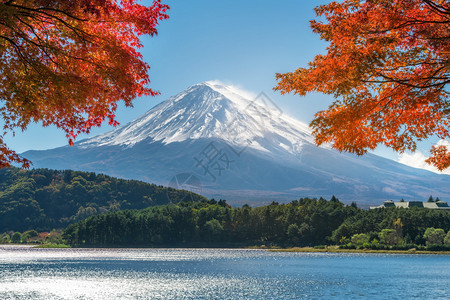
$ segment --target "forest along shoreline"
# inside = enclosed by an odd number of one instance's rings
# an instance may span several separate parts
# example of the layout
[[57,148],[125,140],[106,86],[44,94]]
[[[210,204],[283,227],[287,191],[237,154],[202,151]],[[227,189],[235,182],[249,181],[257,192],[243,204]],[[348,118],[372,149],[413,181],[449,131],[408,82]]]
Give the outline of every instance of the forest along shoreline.
[[370,210],[363,210],[354,205],[345,205],[333,196],[330,200],[304,198],[285,204],[274,203],[254,208],[247,205],[240,207],[232,207],[223,200],[206,200],[182,202],[139,209],[117,211],[91,216],[71,224],[65,230],[54,230],[50,232],[39,232],[35,230],[28,230],[23,233],[8,231],[0,235],[0,244],[21,244],[34,243],[40,247],[123,248],[241,248],[271,249],[271,251],[373,253],[438,253],[447,254],[450,250],[450,211],[419,208],[381,208]]

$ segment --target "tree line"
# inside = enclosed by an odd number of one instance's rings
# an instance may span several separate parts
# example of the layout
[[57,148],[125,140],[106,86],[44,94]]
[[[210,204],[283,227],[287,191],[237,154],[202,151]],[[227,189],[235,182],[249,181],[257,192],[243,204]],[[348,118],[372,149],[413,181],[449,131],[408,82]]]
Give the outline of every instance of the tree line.
[[[365,243],[372,243],[380,248],[404,245],[426,245],[428,241],[426,233],[429,228],[439,229],[445,232],[450,231],[450,212],[416,208],[404,209],[393,208],[370,210],[362,210],[353,205],[345,205],[333,196],[332,200],[303,198],[287,204],[273,203],[269,205],[253,208],[247,205],[235,209],[222,200],[216,201],[185,202],[148,208],[141,210],[126,210],[93,216],[68,226],[63,235],[69,244],[79,246],[144,246],[148,247],[169,246],[248,246],[259,245],[288,247],[293,246],[313,246],[331,244],[338,244],[344,247],[357,247],[360,243],[358,236],[363,240],[361,246]],[[398,234],[394,240],[388,240],[391,232]]]

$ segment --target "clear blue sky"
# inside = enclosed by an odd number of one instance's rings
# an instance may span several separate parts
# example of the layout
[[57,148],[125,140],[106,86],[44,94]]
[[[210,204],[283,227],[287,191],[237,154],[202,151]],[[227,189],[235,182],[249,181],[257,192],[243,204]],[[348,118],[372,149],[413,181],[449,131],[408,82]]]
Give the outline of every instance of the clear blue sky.
[[[309,122],[317,110],[326,108],[332,100],[328,95],[312,94],[302,98],[292,95],[282,95],[271,90],[276,85],[275,73],[292,71],[301,66],[305,66],[316,54],[324,53],[326,45],[309,27],[309,21],[315,17],[313,7],[330,1],[268,0],[222,0],[201,1],[197,0],[162,0],[171,6],[170,19],[164,21],[160,24],[158,37],[143,37],[144,47],[142,51],[145,61],[150,64],[151,87],[161,92],[161,96],[136,99],[133,108],[120,107],[117,114],[120,123],[125,124],[144,113],[158,103],[194,84],[209,80],[218,80],[236,85],[244,89],[257,93],[262,91],[268,94],[283,111],[305,122]],[[31,149],[46,149],[66,145],[67,141],[63,132],[55,128],[43,128],[38,124],[30,125],[26,132],[17,132],[15,136],[7,136],[6,141],[11,148],[19,153]],[[93,130],[90,136],[111,130],[110,126],[104,124],[102,128]],[[395,157],[390,151],[380,151],[384,156]]]

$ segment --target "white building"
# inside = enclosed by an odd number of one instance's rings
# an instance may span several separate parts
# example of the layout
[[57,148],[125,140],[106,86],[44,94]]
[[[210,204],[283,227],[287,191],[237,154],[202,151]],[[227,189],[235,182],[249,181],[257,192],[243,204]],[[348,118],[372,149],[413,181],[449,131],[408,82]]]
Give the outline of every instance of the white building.
[[373,207],[370,207],[370,209],[385,208],[393,207],[400,208],[406,208],[417,207],[422,208],[435,209],[450,210],[450,208],[447,203],[443,201],[431,202],[409,201],[399,202],[395,202],[391,200],[387,200],[389,201],[385,201],[382,205]]

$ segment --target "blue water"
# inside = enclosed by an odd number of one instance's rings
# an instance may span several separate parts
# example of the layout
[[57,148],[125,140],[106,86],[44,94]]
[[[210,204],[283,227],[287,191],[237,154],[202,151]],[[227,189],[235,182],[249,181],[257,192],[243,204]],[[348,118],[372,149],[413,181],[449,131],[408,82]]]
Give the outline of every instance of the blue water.
[[450,256],[439,255],[336,254],[320,253],[273,253],[260,250],[198,249],[34,249],[22,247],[0,246],[0,299],[311,299],[341,298],[346,299],[450,299]]

